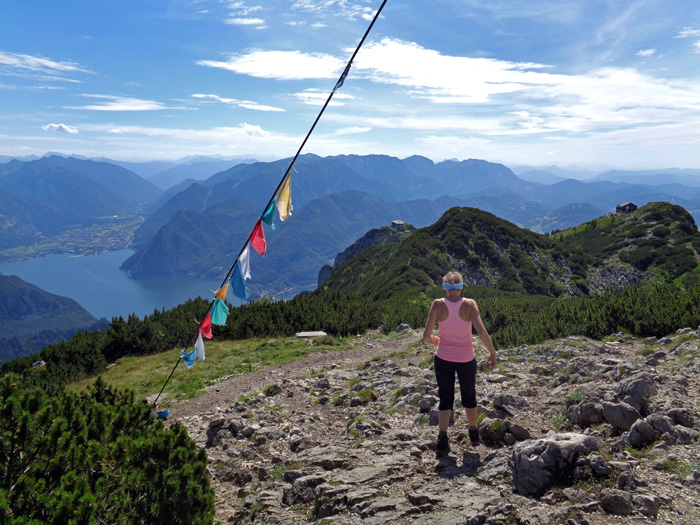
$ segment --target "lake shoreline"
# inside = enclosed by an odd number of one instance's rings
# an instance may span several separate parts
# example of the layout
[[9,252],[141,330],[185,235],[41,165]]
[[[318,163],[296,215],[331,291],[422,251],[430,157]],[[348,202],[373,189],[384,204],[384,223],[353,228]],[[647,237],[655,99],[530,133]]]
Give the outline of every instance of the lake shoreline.
[[[51,254],[26,260],[0,263],[0,274],[14,275],[50,293],[71,298],[76,301],[98,319],[110,319],[121,316],[125,318],[132,313],[140,317],[151,314],[156,310],[169,309],[195,297],[213,298],[213,293],[221,284],[221,279],[208,279],[192,276],[141,280],[130,278],[126,271],[120,269],[121,263],[135,252],[129,249],[103,251],[97,255],[69,253]],[[234,306],[240,305],[241,301],[231,294],[227,299]]]

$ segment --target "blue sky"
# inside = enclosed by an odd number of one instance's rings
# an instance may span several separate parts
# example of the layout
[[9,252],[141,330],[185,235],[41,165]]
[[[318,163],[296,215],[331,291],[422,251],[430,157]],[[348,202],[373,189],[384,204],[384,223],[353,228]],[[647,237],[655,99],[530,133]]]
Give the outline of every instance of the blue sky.
[[[479,0],[389,0],[344,84],[325,113],[303,152],[322,155],[355,154],[423,155],[434,160],[478,158],[507,164],[605,166],[624,168],[700,167],[700,3],[696,0]],[[17,156],[55,152],[129,160],[176,159],[190,155],[243,156],[266,160],[293,156],[382,0],[231,0],[84,0],[29,2],[25,0],[5,0],[0,18],[0,155]]]

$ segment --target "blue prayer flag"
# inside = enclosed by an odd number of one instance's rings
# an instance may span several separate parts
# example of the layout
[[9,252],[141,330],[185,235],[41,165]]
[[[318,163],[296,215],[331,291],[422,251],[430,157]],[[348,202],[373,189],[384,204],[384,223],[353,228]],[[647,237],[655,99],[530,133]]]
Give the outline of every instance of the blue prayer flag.
[[183,349],[180,356],[184,361],[188,369],[194,364],[196,357],[196,349],[193,349],[193,350],[189,352],[185,352],[185,349]]
[[243,278],[238,263],[237,263],[234,269],[233,275],[231,278],[231,282],[233,286],[233,292],[235,296],[240,298],[244,300],[247,298],[246,290]]

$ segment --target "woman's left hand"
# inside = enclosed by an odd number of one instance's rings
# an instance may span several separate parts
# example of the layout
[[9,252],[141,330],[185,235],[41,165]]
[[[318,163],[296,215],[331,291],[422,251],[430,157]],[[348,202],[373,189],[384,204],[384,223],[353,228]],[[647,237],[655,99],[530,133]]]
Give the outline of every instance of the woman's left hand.
[[497,356],[495,353],[491,353],[487,359],[486,364],[490,366],[491,370],[492,369],[496,366],[497,362]]

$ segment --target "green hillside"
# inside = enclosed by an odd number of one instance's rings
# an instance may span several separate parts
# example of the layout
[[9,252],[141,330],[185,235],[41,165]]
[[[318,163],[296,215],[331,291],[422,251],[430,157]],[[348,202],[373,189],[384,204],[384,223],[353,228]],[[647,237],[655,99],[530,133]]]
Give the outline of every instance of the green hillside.
[[700,235],[693,217],[684,208],[665,202],[654,202],[646,205],[627,215],[609,215],[554,234],[553,238],[568,246],[583,256],[587,264],[596,267],[620,265],[638,273],[646,279],[653,279],[664,282],[679,280],[679,283],[696,282],[700,270],[698,266],[700,246]]
[[681,207],[666,203],[651,203],[628,215],[603,217],[552,235],[541,235],[474,208],[451,208],[433,225],[420,229],[398,244],[371,247],[352,256],[336,267],[321,290],[358,293],[373,300],[384,299],[404,293],[413,295],[440,284],[442,275],[453,269],[461,272],[467,286],[479,285],[503,291],[546,296],[581,296],[603,292],[607,287],[624,288],[646,282],[688,284],[697,282],[699,273],[697,253],[700,249],[700,234],[691,215]]
[[79,330],[85,330],[94,326],[99,321],[75,301],[69,298],[51,294],[15,276],[0,275],[0,364],[4,361],[35,352],[46,346],[69,338]]

